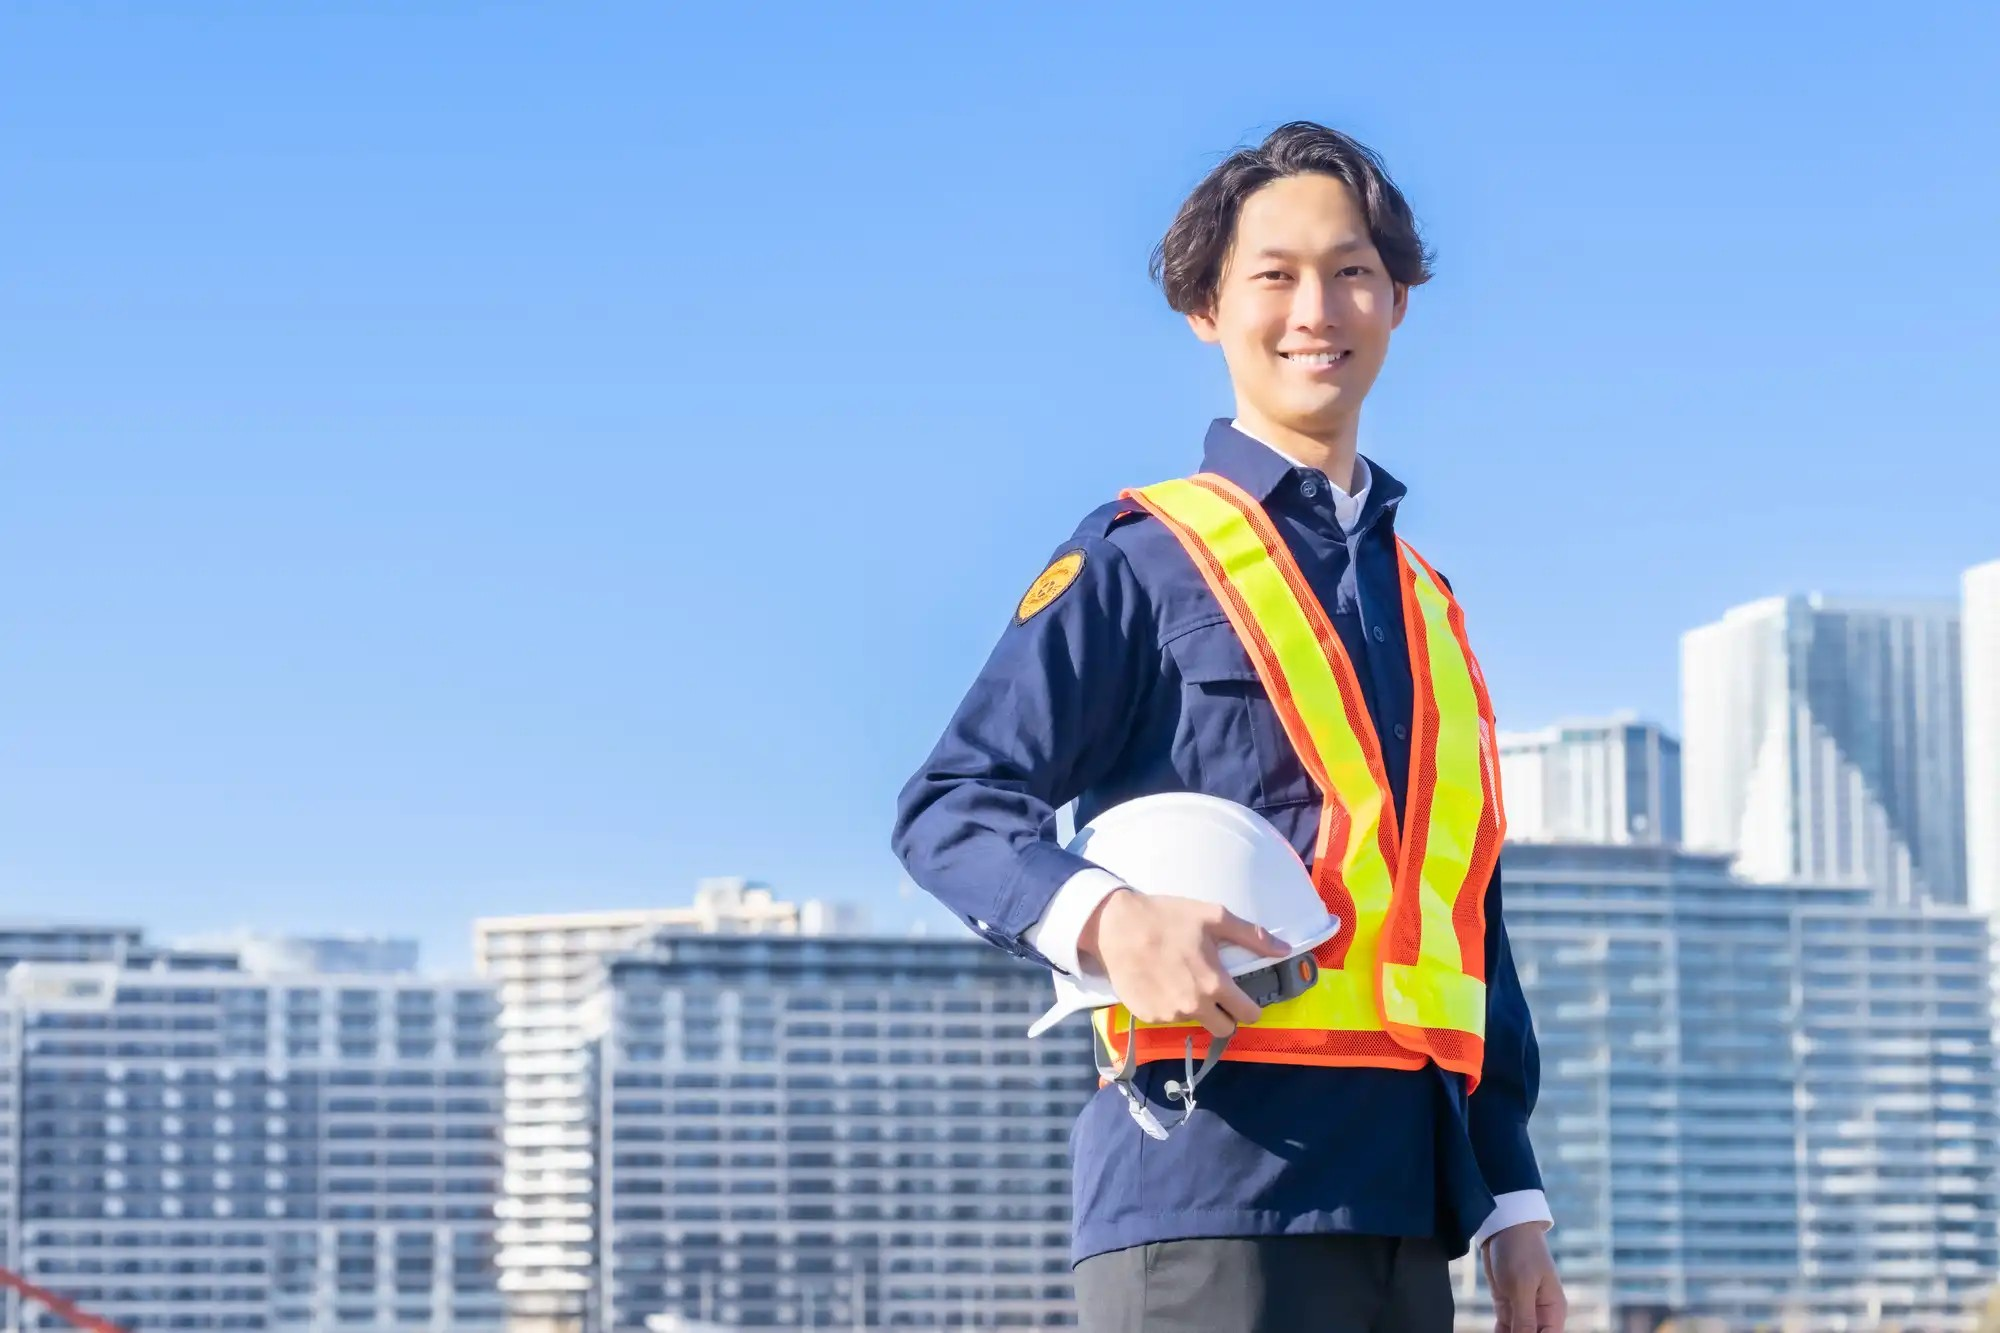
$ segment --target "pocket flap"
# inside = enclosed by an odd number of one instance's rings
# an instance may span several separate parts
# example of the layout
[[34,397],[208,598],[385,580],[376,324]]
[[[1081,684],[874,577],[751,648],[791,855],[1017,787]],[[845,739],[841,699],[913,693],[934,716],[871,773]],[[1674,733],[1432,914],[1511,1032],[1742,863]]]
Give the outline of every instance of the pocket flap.
[[1198,626],[1172,639],[1167,646],[1183,679],[1190,684],[1234,682],[1261,685],[1261,680],[1233,626],[1224,620]]

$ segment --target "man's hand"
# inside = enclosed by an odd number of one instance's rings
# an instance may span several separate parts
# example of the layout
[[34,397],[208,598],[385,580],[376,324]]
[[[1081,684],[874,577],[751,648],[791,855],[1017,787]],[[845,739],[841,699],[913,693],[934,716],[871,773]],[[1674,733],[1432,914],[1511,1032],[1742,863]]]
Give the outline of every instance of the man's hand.
[[1495,1333],[1563,1333],[1567,1310],[1566,1301],[1546,1240],[1542,1223],[1536,1222],[1509,1227],[1490,1236],[1484,1247],[1484,1265],[1496,1312]]
[[1265,930],[1215,905],[1184,898],[1143,894],[1122,887],[1104,898],[1079,938],[1080,954],[1100,966],[1116,995],[1139,1021],[1149,1023],[1198,1022],[1215,1036],[1229,1036],[1239,1024],[1255,1022],[1261,1011],[1222,966],[1217,945],[1230,942],[1272,958],[1283,958],[1290,950]]

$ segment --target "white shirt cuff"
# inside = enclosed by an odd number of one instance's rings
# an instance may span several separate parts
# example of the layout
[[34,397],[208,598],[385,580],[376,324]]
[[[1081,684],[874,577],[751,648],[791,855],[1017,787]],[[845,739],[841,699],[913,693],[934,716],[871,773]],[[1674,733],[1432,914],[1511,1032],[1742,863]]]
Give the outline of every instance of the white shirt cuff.
[[1025,934],[1026,942],[1058,967],[1072,975],[1096,974],[1096,969],[1086,969],[1080,960],[1078,942],[1085,925],[1097,908],[1109,894],[1125,886],[1119,878],[1104,869],[1090,868],[1076,873],[1060,888],[1040,918]]
[[1496,1196],[1495,1206],[1472,1239],[1471,1247],[1476,1252],[1497,1232],[1523,1223],[1542,1222],[1544,1231],[1553,1226],[1553,1217],[1547,1202],[1545,1192],[1541,1190],[1526,1190],[1506,1193]]

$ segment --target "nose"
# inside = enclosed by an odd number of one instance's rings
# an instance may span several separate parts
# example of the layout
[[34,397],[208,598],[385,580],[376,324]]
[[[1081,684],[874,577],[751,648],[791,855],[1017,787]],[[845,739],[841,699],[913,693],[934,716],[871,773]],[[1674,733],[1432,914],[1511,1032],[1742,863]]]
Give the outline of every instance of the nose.
[[1325,279],[1309,268],[1302,274],[1294,289],[1294,300],[1291,314],[1293,326],[1299,331],[1315,333],[1337,326],[1340,320],[1338,284]]

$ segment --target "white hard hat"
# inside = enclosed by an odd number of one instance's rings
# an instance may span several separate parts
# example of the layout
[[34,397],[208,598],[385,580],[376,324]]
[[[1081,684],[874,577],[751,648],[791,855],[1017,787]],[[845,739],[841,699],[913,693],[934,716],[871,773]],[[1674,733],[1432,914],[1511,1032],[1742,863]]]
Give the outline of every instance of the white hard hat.
[[[1342,923],[1325,907],[1301,858],[1269,821],[1243,805],[1198,793],[1166,793],[1137,798],[1108,809],[1077,832],[1066,849],[1118,877],[1123,884],[1140,893],[1181,897],[1214,904],[1268,931],[1289,949],[1288,958],[1308,952],[1337,933]],[[1118,1003],[1106,978],[1095,974],[1054,973],[1056,1003],[1027,1030],[1036,1038],[1069,1015]],[[1278,960],[1226,941],[1217,949],[1222,964],[1233,978],[1271,967]]]

